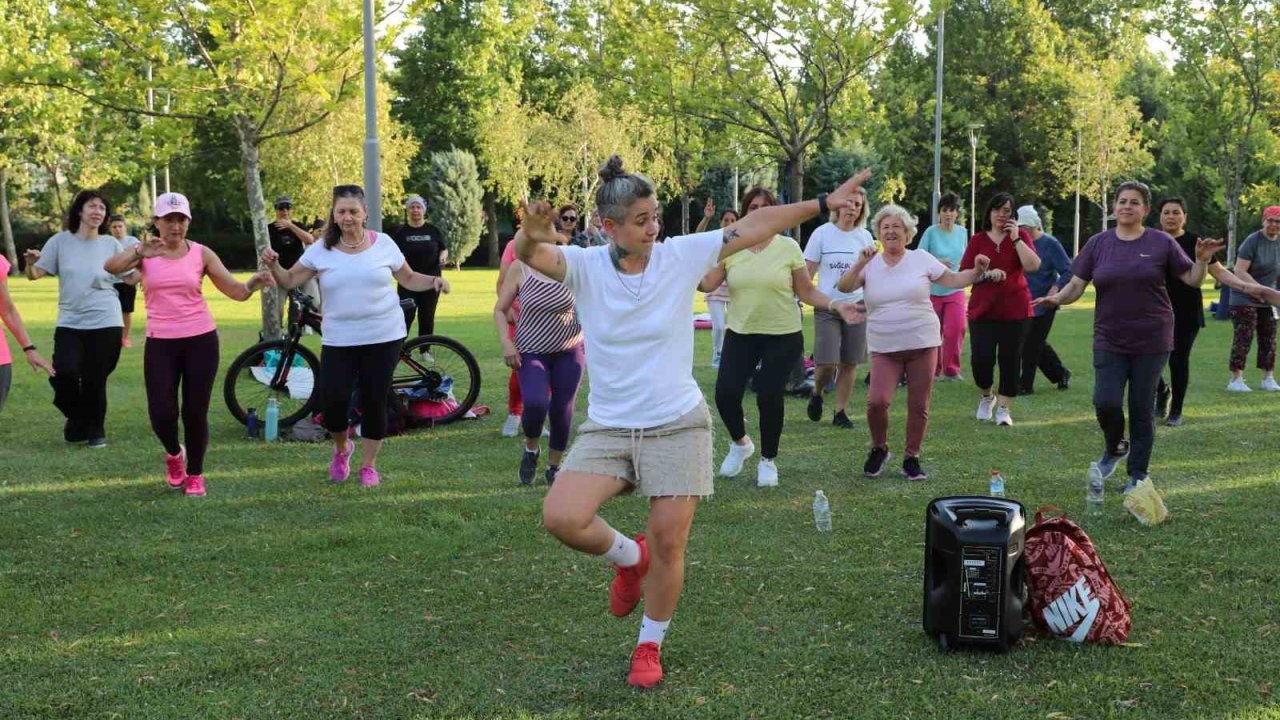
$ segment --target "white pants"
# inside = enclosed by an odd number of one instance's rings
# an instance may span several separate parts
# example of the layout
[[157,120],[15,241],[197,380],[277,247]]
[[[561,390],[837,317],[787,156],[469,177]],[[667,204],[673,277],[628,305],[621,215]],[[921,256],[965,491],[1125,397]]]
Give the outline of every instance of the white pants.
[[713,300],[707,300],[707,306],[711,317],[712,329],[712,363],[718,365],[726,328],[726,320],[725,316],[728,303],[723,301]]

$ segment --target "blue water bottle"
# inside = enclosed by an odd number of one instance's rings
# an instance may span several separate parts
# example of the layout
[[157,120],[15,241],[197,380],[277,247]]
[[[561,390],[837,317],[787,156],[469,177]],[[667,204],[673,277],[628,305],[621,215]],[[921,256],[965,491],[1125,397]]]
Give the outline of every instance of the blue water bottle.
[[259,419],[254,408],[249,408],[247,414],[247,419],[246,421],[248,433],[248,437],[255,440],[260,438],[260,432]]
[[265,419],[265,441],[276,441],[278,437],[279,407],[277,400],[273,397],[268,400]]

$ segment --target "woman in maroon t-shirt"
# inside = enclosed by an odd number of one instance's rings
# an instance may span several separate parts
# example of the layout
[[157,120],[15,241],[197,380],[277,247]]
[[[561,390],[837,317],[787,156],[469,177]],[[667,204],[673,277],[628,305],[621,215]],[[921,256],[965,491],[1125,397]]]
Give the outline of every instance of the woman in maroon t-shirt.
[[[1031,236],[1016,225],[1014,197],[1007,193],[999,193],[989,200],[985,215],[985,229],[972,236],[961,261],[960,271],[974,268],[974,258],[982,254],[990,258],[990,269],[981,275],[971,292],[968,309],[971,344],[971,366],[974,382],[982,393],[976,415],[980,421],[995,420],[998,425],[1012,426],[1010,409],[1019,387],[1022,345],[1033,315],[1030,294],[1024,273],[1039,269],[1040,260],[1033,247]],[[993,395],[994,370],[998,361],[999,383]]]

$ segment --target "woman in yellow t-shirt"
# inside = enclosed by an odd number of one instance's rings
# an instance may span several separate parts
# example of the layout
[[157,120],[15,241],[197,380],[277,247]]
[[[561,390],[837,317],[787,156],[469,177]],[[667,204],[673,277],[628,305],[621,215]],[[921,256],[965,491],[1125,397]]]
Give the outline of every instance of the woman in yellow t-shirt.
[[[735,477],[756,448],[745,430],[743,399],[748,383],[759,364],[756,386],[762,448],[757,474],[757,486],[770,487],[778,485],[778,474],[775,462],[783,424],[785,382],[793,365],[803,352],[801,317],[794,298],[815,307],[839,312],[846,323],[862,323],[863,315],[853,303],[835,302],[815,288],[796,240],[779,235],[730,257],[705,276],[698,289],[709,293],[727,279],[730,290],[729,309],[715,392],[716,407],[733,441],[719,470],[722,476]],[[758,186],[747,191],[741,203],[744,216],[761,208],[777,204],[772,192]]]

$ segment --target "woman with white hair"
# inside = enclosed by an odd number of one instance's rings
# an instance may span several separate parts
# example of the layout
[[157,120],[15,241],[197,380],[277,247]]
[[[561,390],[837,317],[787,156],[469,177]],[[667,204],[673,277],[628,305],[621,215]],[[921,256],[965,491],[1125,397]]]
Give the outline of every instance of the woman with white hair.
[[930,297],[931,283],[948,288],[963,288],[984,279],[990,260],[984,255],[975,255],[972,269],[956,272],[949,269],[928,252],[905,248],[917,229],[917,220],[900,206],[890,204],[879,209],[871,224],[884,250],[879,254],[874,247],[864,249],[855,263],[841,277],[835,287],[845,294],[861,288],[866,306],[867,343],[871,354],[871,384],[868,394],[866,416],[872,444],[863,472],[868,477],[878,477],[891,455],[887,443],[889,411],[899,378],[907,377],[908,407],[905,454],[901,472],[909,480],[927,479],[918,459],[927,427],[930,398],[941,339],[940,324]]
[[[407,223],[391,233],[391,238],[404,256],[406,262],[420,274],[442,278],[442,266],[447,262],[448,252],[442,231],[425,220],[426,200],[419,195],[412,195],[405,203]],[[402,285],[397,285],[400,299],[413,299],[415,304],[404,309],[406,330],[411,333],[415,314],[418,320],[418,336],[434,334],[434,322],[440,292],[434,288],[418,292],[410,290]]]

